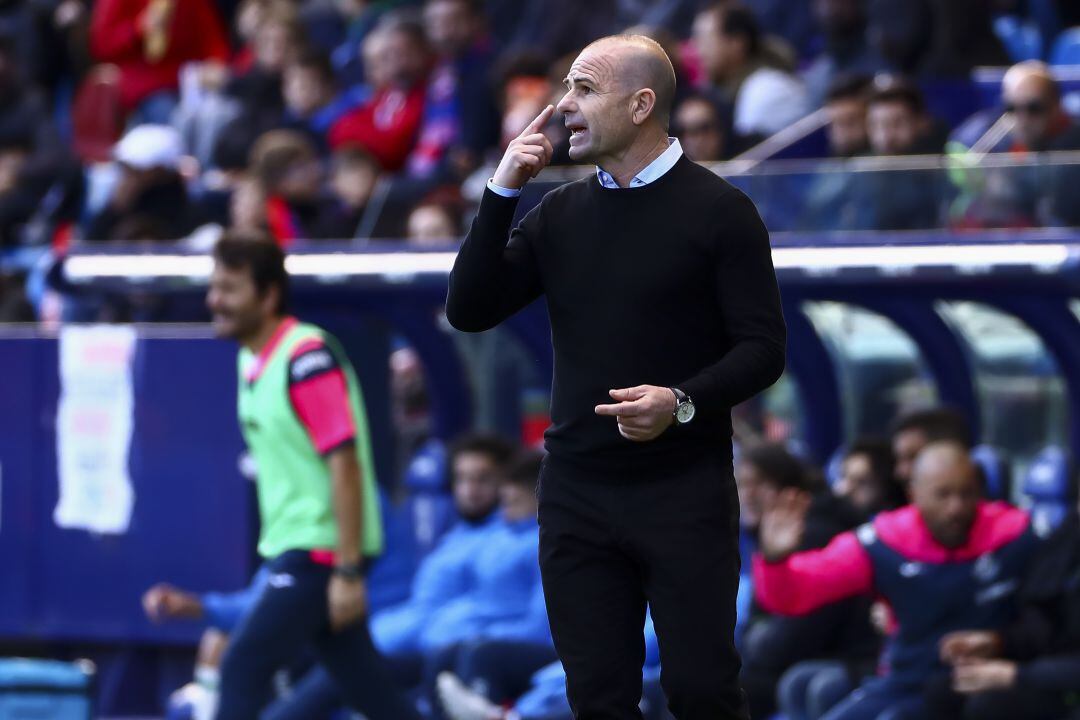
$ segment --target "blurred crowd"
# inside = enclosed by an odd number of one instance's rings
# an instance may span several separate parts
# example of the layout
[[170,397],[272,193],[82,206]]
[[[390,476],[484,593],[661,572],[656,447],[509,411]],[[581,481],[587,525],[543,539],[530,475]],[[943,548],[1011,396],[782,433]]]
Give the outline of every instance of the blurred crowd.
[[[1034,482],[1011,488],[1001,465],[986,446],[974,446],[964,417],[949,408],[929,407],[897,416],[885,437],[858,437],[822,469],[783,444],[746,439],[735,452],[742,562],[736,640],[743,657],[743,681],[754,717],[800,720],[968,719],[975,720],[1074,720],[1080,716],[1080,594],[1080,516],[1071,476],[1060,459],[1033,465]],[[425,717],[456,720],[569,720],[564,677],[551,643],[538,570],[535,481],[542,457],[493,435],[462,435],[447,447],[433,439],[420,446],[403,480],[401,503],[384,502],[388,550],[369,575],[372,636],[402,685],[408,686]],[[153,619],[200,618],[208,625],[193,682],[173,695],[170,718],[211,716],[219,664],[231,630],[253,604],[267,578],[261,570],[247,590],[197,595],[162,583],[145,594],[144,609]],[[340,703],[330,677],[309,658],[297,658],[266,717],[328,717]],[[649,720],[669,720],[661,689],[662,655],[651,622],[645,624],[642,710]],[[1026,513],[1009,502],[1030,491]]]
[[[828,116],[829,153],[839,158],[937,153],[974,144],[1002,115],[980,116],[954,130],[930,115],[919,88],[924,81],[968,77],[973,66],[1010,64],[995,18],[1030,18],[1048,48],[1057,32],[1079,22],[1075,3],[1064,0],[623,0],[305,0],[33,0],[0,3],[0,250],[50,247],[60,253],[73,242],[182,240],[193,248],[208,248],[223,228],[262,228],[285,246],[297,240],[403,238],[418,248],[444,244],[460,235],[503,147],[540,108],[562,95],[564,75],[578,49],[597,36],[625,31],[650,35],[668,49],[680,80],[672,128],[692,160],[728,160],[822,107]],[[1035,170],[1029,172],[951,173],[925,171],[815,178],[799,191],[807,198],[787,229],[892,229],[1075,224],[1077,203],[1068,202],[1068,180]],[[1002,102],[1010,124],[984,152],[1080,149],[1080,137],[1047,66],[1032,60],[1013,70],[1004,85]],[[31,320],[43,311],[40,287],[25,295],[22,271],[0,275],[0,321]],[[566,130],[557,116],[545,130],[556,147],[554,163],[568,163]]]

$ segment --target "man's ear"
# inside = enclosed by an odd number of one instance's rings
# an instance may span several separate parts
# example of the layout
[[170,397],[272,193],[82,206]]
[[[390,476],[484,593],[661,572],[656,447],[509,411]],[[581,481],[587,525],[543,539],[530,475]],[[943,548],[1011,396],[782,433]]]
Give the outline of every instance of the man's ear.
[[656,107],[656,94],[651,88],[645,88],[634,93],[631,100],[631,107],[632,119],[635,125],[642,125],[648,118],[652,117]]

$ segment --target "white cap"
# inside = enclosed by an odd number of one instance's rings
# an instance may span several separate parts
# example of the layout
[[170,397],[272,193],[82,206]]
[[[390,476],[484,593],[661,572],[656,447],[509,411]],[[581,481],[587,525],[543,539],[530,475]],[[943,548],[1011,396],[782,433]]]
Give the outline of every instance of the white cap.
[[114,148],[113,156],[116,161],[140,170],[145,170],[157,167],[172,169],[176,169],[183,153],[180,135],[175,129],[167,125],[146,124],[137,126],[127,132]]

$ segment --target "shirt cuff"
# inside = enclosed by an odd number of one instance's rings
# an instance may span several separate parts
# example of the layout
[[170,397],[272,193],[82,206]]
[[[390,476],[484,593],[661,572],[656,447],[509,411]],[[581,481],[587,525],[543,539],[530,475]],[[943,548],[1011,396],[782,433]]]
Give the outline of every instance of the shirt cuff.
[[521,190],[517,189],[505,188],[495,184],[490,178],[487,183],[487,188],[496,194],[508,198],[515,198],[521,196]]

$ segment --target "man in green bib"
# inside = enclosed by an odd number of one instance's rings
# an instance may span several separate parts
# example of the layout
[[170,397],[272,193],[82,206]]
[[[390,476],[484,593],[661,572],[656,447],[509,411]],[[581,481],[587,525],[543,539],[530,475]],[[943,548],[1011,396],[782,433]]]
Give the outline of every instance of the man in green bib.
[[250,720],[256,718],[269,693],[272,674],[311,646],[333,678],[346,702],[370,720],[405,720],[418,716],[398,692],[376,653],[367,628],[363,562],[381,553],[383,538],[368,429],[359,383],[343,351],[332,335],[285,314],[288,282],[282,251],[271,239],[255,236],[225,236],[216,246],[207,299],[216,335],[239,341],[238,413],[244,438],[255,461],[261,529],[258,548],[271,570],[261,598],[233,635],[222,668],[218,720]]

